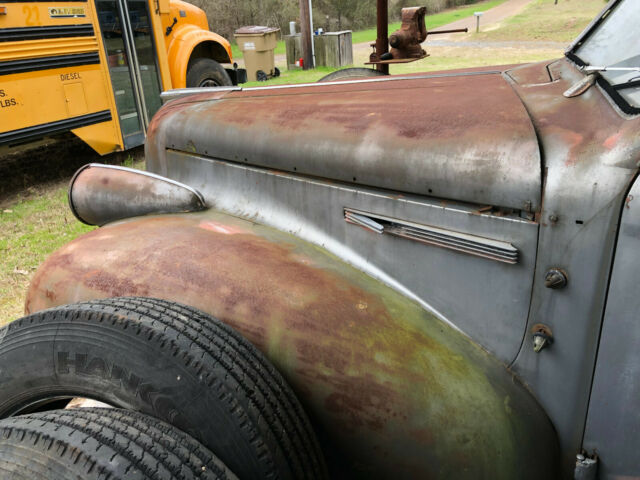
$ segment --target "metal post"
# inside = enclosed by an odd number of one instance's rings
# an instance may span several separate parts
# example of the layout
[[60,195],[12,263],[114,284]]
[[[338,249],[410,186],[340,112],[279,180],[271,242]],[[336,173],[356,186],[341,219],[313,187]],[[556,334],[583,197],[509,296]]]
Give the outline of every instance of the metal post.
[[302,49],[303,67],[306,70],[312,68],[313,57],[312,48],[312,33],[310,29],[310,17],[309,4],[308,0],[299,0],[300,12],[301,48]]
[[474,12],[474,16],[476,17],[477,21],[476,33],[479,33],[480,25],[480,19],[484,12]]
[[311,41],[312,63],[312,68],[315,68],[316,64],[315,49],[314,32],[313,21],[313,15],[312,0],[308,0],[309,8],[309,22],[311,33]]
[[[388,38],[388,0],[377,0],[377,30],[376,51],[379,58],[381,56],[389,51]],[[377,65],[377,70],[385,74],[389,75],[389,65]]]

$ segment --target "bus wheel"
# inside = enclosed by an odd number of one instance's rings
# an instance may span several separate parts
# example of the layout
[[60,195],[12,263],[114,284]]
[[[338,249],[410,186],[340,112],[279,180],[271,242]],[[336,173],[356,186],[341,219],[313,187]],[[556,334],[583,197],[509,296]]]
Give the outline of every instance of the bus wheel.
[[190,436],[170,425],[155,418],[125,410],[101,408],[81,408],[76,410],[57,410],[15,417],[0,421],[0,469],[3,473],[1,478],[16,480],[36,479],[63,480],[78,478],[89,480],[111,479],[116,480],[140,480],[154,478],[173,480],[238,480],[215,455]]
[[190,63],[187,70],[186,85],[189,88],[227,86],[232,86],[232,82],[229,76],[223,67],[217,62],[208,58],[200,58]]

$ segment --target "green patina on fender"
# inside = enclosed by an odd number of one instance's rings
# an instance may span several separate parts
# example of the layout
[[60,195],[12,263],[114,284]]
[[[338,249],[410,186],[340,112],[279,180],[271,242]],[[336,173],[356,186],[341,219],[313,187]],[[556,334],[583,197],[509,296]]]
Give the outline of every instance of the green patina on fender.
[[200,213],[147,217],[111,224],[71,242],[52,255],[37,272],[27,298],[26,308],[29,313],[63,304],[115,296],[145,296],[162,298],[192,305],[225,321],[257,345],[286,377],[303,402],[319,433],[334,477],[340,473],[371,478],[486,478],[499,479],[554,478],[557,468],[558,448],[555,432],[544,411],[508,370],[471,340],[401,294],[348,265],[323,250],[286,233],[213,211]]

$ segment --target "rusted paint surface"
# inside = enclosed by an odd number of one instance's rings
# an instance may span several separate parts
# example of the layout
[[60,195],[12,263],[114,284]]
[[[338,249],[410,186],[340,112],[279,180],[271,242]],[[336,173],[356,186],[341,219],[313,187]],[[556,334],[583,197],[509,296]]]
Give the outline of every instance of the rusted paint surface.
[[[567,58],[548,65],[551,82],[528,84],[540,69],[540,64],[520,68],[514,76],[526,83],[514,83],[514,88],[523,101],[535,125],[544,154],[545,186],[536,268],[536,277],[527,329],[538,323],[549,325],[558,341],[554,346],[559,355],[536,355],[528,342],[524,342],[512,368],[527,381],[552,419],[561,440],[563,475],[569,479],[575,467],[575,453],[583,447],[584,423],[588,411],[594,367],[599,359],[597,340],[600,336],[614,248],[622,209],[631,184],[637,174],[640,148],[640,118],[625,116],[598,86],[594,86],[580,96],[566,99],[562,94],[585,76]],[[545,287],[541,274],[551,266],[559,266],[571,275],[571,284],[562,294],[562,302],[554,291]]]
[[370,478],[491,478],[500,479],[553,478],[557,450],[555,432],[543,411],[506,368],[468,339],[404,297],[321,250],[287,234],[212,211],[202,213],[143,218],[106,226],[66,245],[48,259],[35,276],[26,303],[27,313],[87,299],[132,295],[157,297],[194,305],[233,326],[266,353],[298,393],[325,442],[333,473]]
[[[440,197],[520,209],[529,204],[534,211],[539,208],[541,187],[540,156],[535,133],[527,113],[511,87],[500,74],[482,74],[470,72],[438,77],[362,83],[234,91],[217,101],[192,104],[171,112],[163,112],[163,120],[154,120],[155,127],[148,137],[148,146],[153,170],[161,172],[165,169],[162,152],[165,147],[220,159],[353,183],[427,195],[431,189]],[[411,107],[407,110],[407,98],[411,98]]]
[[517,85],[516,89],[529,109],[546,151],[563,154],[555,158],[563,158],[565,166],[578,175],[588,174],[591,169],[599,167],[602,161],[615,161],[617,167],[632,169],[637,167],[635,153],[640,136],[638,132],[639,121],[630,121],[615,110],[610,102],[594,87],[576,99],[563,97],[563,93],[573,84],[582,79],[584,75],[566,60],[560,60],[547,67],[554,81],[539,85]]

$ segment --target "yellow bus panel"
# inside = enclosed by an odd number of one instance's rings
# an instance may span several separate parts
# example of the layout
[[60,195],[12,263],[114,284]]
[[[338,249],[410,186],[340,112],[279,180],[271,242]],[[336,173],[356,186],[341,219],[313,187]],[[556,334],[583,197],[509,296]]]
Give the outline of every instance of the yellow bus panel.
[[3,3],[7,10],[7,14],[0,16],[0,28],[38,27],[47,26],[80,24],[84,23],[89,24],[93,24],[93,13],[88,2],[27,2],[23,3]]

